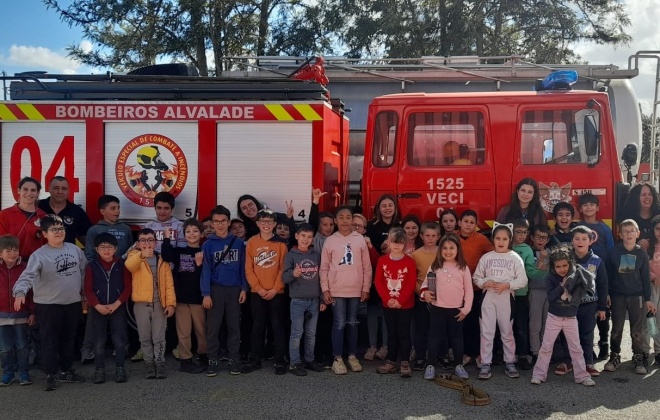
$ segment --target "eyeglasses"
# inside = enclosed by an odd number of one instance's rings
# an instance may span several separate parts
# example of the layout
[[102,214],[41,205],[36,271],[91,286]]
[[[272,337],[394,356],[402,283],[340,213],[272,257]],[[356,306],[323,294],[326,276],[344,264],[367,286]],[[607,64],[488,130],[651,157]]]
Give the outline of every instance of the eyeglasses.
[[212,220],[211,224],[212,223],[214,225],[227,225],[229,223],[229,219],[224,219],[220,220]]
[[528,230],[515,230],[515,232],[514,230],[515,234],[527,234],[528,232]]
[[155,239],[151,238],[145,239],[144,237],[143,239],[139,239],[139,241],[138,242],[142,244],[153,243],[155,243]]
[[352,227],[356,229],[363,229],[366,227],[363,225],[354,223],[353,225],[352,223]]
[[547,241],[549,240],[549,236],[534,235],[534,238],[539,241],[544,242],[542,241]]
[[65,232],[65,228],[63,227],[50,227],[52,228],[48,228],[48,232],[53,233],[58,233]]
[[115,250],[116,248],[115,246],[111,245],[101,245],[97,247],[99,249],[97,250],[106,251]]

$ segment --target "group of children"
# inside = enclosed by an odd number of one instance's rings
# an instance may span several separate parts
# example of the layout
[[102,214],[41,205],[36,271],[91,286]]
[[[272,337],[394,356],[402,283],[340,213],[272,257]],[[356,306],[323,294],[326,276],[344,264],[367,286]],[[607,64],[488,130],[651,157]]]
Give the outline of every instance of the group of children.
[[[39,227],[47,243],[22,262],[18,256],[18,239],[10,236],[0,237],[0,280],[8,286],[0,288],[0,319],[3,386],[18,379],[23,386],[29,384],[27,325],[39,323],[47,391],[55,389],[57,382],[84,382],[73,369],[74,341],[83,299],[87,307],[95,356],[94,384],[106,382],[104,356],[109,327],[115,354],[115,382],[128,381],[124,363],[128,347],[127,306],[131,302],[147,378],[166,378],[165,357],[167,320],[174,315],[181,371],[217,376],[225,353],[230,375],[249,373],[262,368],[266,341],[273,344],[275,373],[301,376],[330,367],[336,375],[363,371],[358,356],[358,311],[361,303],[376,300],[384,318],[383,346],[376,350],[378,323],[370,323],[370,347],[364,359],[383,358],[377,372],[411,377],[413,370],[423,370],[425,379],[433,379],[438,365],[467,380],[466,364],[476,361],[480,379],[488,379],[501,342],[505,374],[519,378],[518,369],[533,369],[532,384],[545,382],[557,336],[564,355],[554,373],[565,374],[573,370],[576,382],[591,386],[599,372],[594,366],[593,341],[597,319],[607,329],[608,308],[612,319],[611,353],[604,369],[613,372],[619,364],[624,320],[630,318],[635,373],[648,373],[648,332],[644,335],[645,317],[654,315],[660,295],[660,218],[653,221],[654,233],[648,253],[635,244],[640,230],[632,219],[620,223],[621,242],[614,246],[609,228],[597,219],[598,198],[588,193],[579,197],[582,221],[575,227],[573,206],[562,202],[555,207],[555,231],[520,218],[505,224],[494,223],[492,242],[477,231],[477,214],[469,209],[459,216],[450,210],[443,213],[439,222],[420,223],[416,217],[405,218],[399,227],[393,199],[381,200],[374,222],[344,206],[333,214],[317,212],[321,191],[314,190],[310,223],[299,224],[292,236],[287,224],[273,211],[262,209],[255,214],[258,233],[247,239],[245,225],[220,204],[203,223],[190,219],[182,223],[171,215],[176,202],[170,193],[158,193],[155,198],[156,219],[140,230],[133,244],[129,227],[119,222],[120,200],[105,195],[98,200],[103,220],[88,231],[85,252],[64,240],[64,224],[57,215],[42,216]],[[241,343],[249,342],[249,359],[241,361]],[[243,325],[250,318],[248,338]]]

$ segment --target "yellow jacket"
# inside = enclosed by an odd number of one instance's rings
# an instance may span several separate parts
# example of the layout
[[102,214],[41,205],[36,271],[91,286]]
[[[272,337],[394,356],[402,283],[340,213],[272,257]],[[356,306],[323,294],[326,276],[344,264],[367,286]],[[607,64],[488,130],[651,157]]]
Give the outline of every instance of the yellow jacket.
[[[141,256],[141,251],[137,250],[130,250],[124,266],[132,273],[132,300],[135,302],[153,302],[153,275],[148,261]],[[158,256],[158,291],[162,307],[172,306],[176,307],[176,301],[173,278],[172,272],[169,263],[164,262],[161,256]]]

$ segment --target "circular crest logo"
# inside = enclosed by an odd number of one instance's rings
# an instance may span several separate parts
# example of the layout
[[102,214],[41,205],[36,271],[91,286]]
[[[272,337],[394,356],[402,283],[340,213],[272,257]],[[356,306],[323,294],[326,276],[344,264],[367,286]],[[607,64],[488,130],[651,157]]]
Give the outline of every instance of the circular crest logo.
[[175,197],[179,195],[184,187],[188,176],[188,169],[186,157],[180,147],[174,141],[167,137],[159,134],[143,134],[130,140],[120,151],[116,163],[115,170],[117,182],[124,195],[136,204],[147,207],[152,206],[155,195],[160,192],[169,192]]

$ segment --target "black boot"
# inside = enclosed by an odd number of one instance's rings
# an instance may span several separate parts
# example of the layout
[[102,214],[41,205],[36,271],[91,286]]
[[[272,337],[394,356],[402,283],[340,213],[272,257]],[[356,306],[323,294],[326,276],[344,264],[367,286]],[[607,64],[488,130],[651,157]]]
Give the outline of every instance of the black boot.
[[196,374],[206,371],[206,366],[198,365],[194,363],[192,359],[180,359],[180,371],[185,373]]
[[607,342],[605,342],[599,341],[598,344],[599,348],[599,352],[597,358],[599,360],[607,360],[609,356],[609,346]]

